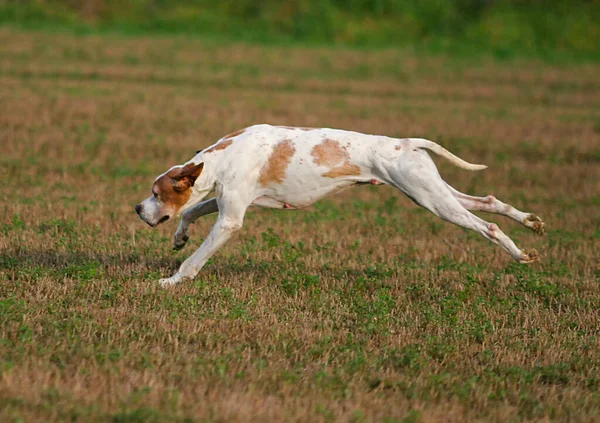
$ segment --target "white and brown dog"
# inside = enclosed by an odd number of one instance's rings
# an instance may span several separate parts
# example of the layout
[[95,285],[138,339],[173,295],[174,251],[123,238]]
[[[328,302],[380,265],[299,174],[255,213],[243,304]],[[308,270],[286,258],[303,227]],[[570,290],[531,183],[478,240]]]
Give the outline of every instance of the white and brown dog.
[[[153,227],[183,212],[182,218],[174,238],[174,249],[182,249],[187,241],[189,225],[203,215],[219,212],[218,218],[209,235],[196,252],[183,262],[176,274],[159,282],[164,286],[194,278],[208,260],[232,235],[242,227],[245,214],[249,206],[285,209],[301,209],[328,195],[349,187],[362,184],[388,184],[397,188],[417,203],[443,219],[455,224],[475,231],[507,251],[519,263],[529,263],[540,260],[536,250],[523,251],[493,223],[489,223],[468,211],[473,210],[504,214],[540,234],[544,234],[544,223],[534,214],[522,212],[490,195],[483,197],[474,197],[461,193],[443,181],[434,163],[424,149],[434,152],[461,168],[472,171],[485,169],[486,166],[467,163],[432,141],[415,138],[399,139],[334,129],[298,128],[267,125],[263,124],[250,127],[225,136],[212,146],[199,152],[187,163],[172,168],[155,180],[152,190],[153,194],[135,207],[141,219]],[[215,198],[201,202],[213,190]]]

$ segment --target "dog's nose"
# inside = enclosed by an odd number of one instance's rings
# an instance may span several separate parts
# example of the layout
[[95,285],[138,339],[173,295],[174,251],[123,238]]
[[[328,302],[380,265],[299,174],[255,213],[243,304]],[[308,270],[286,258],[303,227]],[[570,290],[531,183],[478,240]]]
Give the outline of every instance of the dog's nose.
[[138,204],[135,206],[135,210],[138,215],[141,213],[142,207],[140,204]]

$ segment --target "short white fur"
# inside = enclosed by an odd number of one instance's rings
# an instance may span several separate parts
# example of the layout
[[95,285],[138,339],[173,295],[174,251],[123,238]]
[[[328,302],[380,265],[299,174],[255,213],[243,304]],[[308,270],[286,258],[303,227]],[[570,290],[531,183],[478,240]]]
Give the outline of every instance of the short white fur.
[[[469,212],[475,210],[502,214],[517,221],[540,234],[544,234],[544,224],[535,214],[522,212],[492,196],[475,197],[459,192],[443,181],[434,163],[425,150],[431,151],[447,159],[455,165],[467,170],[482,170],[487,166],[468,163],[432,141],[416,138],[399,139],[328,128],[313,129],[282,127],[263,124],[250,127],[235,137],[220,140],[214,145],[200,152],[191,160],[183,165],[204,163],[204,168],[192,188],[193,192],[189,200],[181,209],[182,218],[174,238],[174,248],[179,249],[184,247],[188,239],[188,227],[202,215],[219,212],[217,220],[209,235],[198,249],[182,263],[179,269],[172,277],[159,280],[162,286],[172,285],[195,277],[209,259],[234,233],[242,228],[247,209],[253,205],[269,208],[299,209],[310,205],[328,195],[357,184],[366,183],[392,185],[415,202],[445,220],[478,233],[505,250],[514,259],[524,264],[540,260],[536,250],[522,250],[493,223],[488,222]],[[332,140],[339,145],[347,156],[346,164],[360,169],[360,173],[331,177],[325,176],[332,167],[318,162],[312,154],[315,148],[326,140]],[[283,141],[293,148],[293,154],[285,168],[285,175],[281,181],[261,184],[260,176],[276,147]],[[153,196],[141,203],[148,206],[140,216],[147,221],[156,220],[160,217],[153,214],[159,209],[152,204]],[[225,149],[213,149],[221,142],[232,142]],[[214,198],[202,202],[211,192],[215,193]]]

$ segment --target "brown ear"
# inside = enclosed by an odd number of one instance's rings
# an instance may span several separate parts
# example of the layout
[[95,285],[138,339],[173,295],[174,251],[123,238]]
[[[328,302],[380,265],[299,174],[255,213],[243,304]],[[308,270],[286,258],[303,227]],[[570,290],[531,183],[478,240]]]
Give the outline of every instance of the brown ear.
[[174,181],[174,189],[177,191],[183,191],[193,186],[195,182],[200,175],[204,166],[203,162],[197,165],[190,163],[183,167],[174,169],[168,174]]

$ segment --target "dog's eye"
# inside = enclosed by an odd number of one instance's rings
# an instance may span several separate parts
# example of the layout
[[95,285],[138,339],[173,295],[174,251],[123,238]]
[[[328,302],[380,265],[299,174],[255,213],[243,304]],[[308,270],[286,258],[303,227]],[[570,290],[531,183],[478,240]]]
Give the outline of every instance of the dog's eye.
[[155,192],[152,193],[155,199],[156,198],[158,197],[158,194]]

